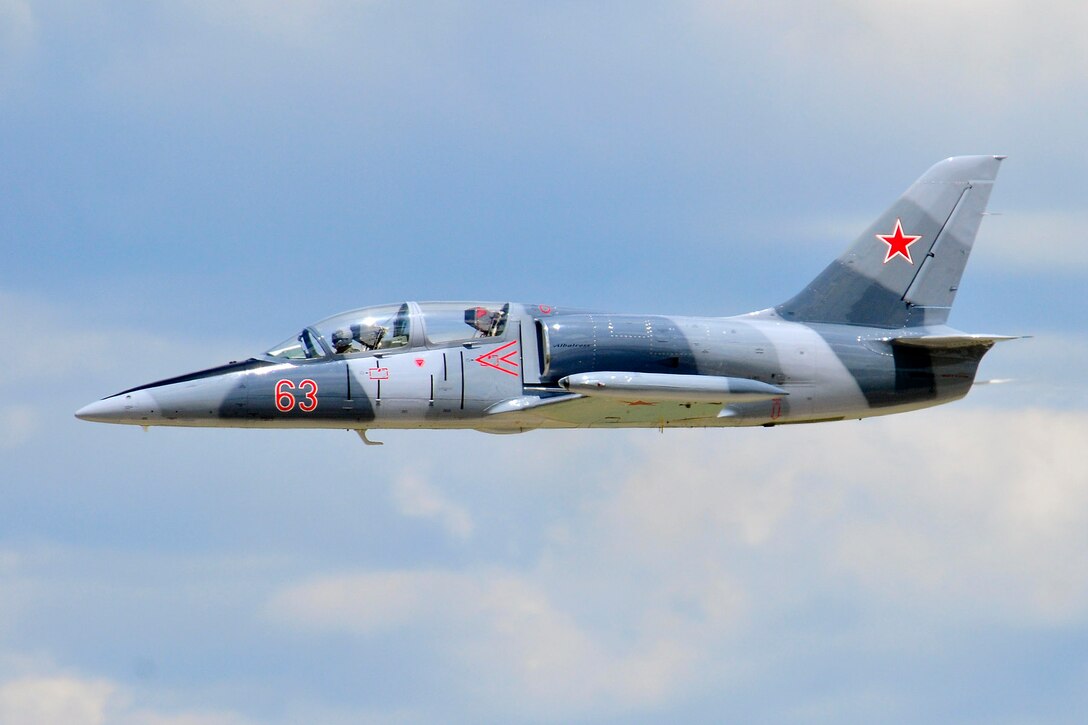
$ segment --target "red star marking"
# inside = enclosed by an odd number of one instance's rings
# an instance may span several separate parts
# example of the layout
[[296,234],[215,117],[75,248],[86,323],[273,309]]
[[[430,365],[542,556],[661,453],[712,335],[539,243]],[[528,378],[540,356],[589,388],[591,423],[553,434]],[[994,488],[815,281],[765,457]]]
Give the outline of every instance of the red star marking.
[[888,244],[888,248],[884,262],[885,265],[893,258],[900,255],[910,263],[914,264],[908,247],[923,237],[919,236],[904,235],[901,220],[897,217],[893,233],[889,235],[874,235],[879,239]]

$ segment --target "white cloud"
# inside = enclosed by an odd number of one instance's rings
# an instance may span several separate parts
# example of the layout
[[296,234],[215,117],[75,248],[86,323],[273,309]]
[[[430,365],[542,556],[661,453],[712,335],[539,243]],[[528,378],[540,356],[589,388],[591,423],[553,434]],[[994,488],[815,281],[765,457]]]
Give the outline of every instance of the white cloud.
[[393,483],[391,494],[396,509],[405,516],[435,520],[451,535],[460,539],[470,538],[474,527],[471,517],[465,508],[450,501],[435,488],[427,482],[420,472],[410,470],[398,474]]
[[1088,436],[1088,413],[1035,410],[942,410],[871,421],[778,431],[715,451],[706,434],[697,435],[647,459],[602,511],[611,522],[604,530],[631,555],[658,561],[662,551],[728,562],[733,550],[766,551],[813,547],[830,574],[848,571],[862,587],[882,596],[890,594],[914,609],[1044,623],[1088,617],[1088,572],[1078,572],[1075,563],[1088,555],[1088,467],[1076,443]]
[[1079,40],[1088,32],[1088,7],[1074,0],[1052,3],[1041,13],[1037,4],[1026,0],[965,0],[951,5],[935,0],[896,0],[876,4],[862,0],[844,0],[839,6],[859,21],[853,26],[853,45],[843,50],[855,57],[881,58],[874,70],[880,72],[888,61],[904,77],[932,79],[942,72],[960,77],[964,86],[983,92],[1033,89],[1038,93],[1059,91],[1068,84],[1082,82],[1088,67],[1088,52]]
[[[815,6],[803,3],[697,3],[698,13],[710,31],[726,27],[745,27],[751,35],[765,38],[776,51],[770,56],[792,75],[835,73],[835,86],[852,87],[857,80],[883,94],[880,102],[919,97],[917,91],[926,89],[930,97],[953,93],[971,102],[1023,103],[1029,97],[1064,95],[1070,86],[1082,86],[1088,70],[1088,50],[1080,40],[1088,33],[1088,8],[1074,0],[1051,3],[1044,12],[1027,0],[968,0],[951,4],[933,0],[893,0],[876,3],[865,0],[840,0]],[[887,106],[888,111],[908,117],[947,109]],[[881,107],[873,105],[873,116],[879,116]],[[826,92],[828,84],[823,82],[817,91]]]
[[0,725],[245,725],[253,722],[234,713],[205,710],[196,710],[171,713],[136,706],[131,692],[117,683],[101,678],[82,678],[69,675],[31,675],[0,682]]
[[0,684],[0,723],[14,725],[99,725],[106,722],[107,709],[111,700],[116,697],[116,686],[104,680],[82,680],[70,677],[29,677],[10,681]]
[[420,629],[439,641],[451,672],[472,672],[460,684],[485,700],[498,698],[504,704],[511,695],[535,709],[556,713],[592,709],[603,701],[613,708],[617,702],[639,707],[661,701],[693,664],[688,646],[665,637],[650,636],[627,647],[615,648],[576,621],[569,612],[557,606],[535,577],[499,570],[479,570],[470,572],[430,571],[364,572],[333,575],[303,582],[279,592],[268,604],[268,618],[304,630],[346,632],[364,636],[411,627]]
[[[1088,435],[1088,414],[1024,410],[944,410],[855,423],[762,430],[630,434],[623,445],[636,452],[607,473],[614,482],[543,545],[537,560],[526,568],[475,568],[468,570],[347,571],[300,582],[279,591],[266,606],[269,619],[294,629],[368,636],[396,631],[428,637],[450,671],[471,671],[492,702],[528,702],[553,716],[621,711],[674,701],[688,692],[730,685],[734,674],[773,654],[776,639],[759,627],[785,627],[789,617],[822,596],[847,596],[861,611],[903,613],[909,620],[1044,628],[1088,621],[1088,573],[1080,564],[1088,555],[1088,468],[1078,446]],[[766,642],[766,652],[745,649],[742,634]],[[910,646],[896,631],[883,630],[892,647]],[[573,459],[563,464],[591,472],[592,462]],[[871,621],[856,625],[870,638]]]
[[473,599],[479,583],[450,572],[397,571],[393,572],[373,572],[322,577],[288,588],[278,593],[269,605],[269,614],[275,619],[287,620],[315,630],[344,630],[356,634],[364,635],[450,615],[459,616],[450,606],[450,602],[463,603]]

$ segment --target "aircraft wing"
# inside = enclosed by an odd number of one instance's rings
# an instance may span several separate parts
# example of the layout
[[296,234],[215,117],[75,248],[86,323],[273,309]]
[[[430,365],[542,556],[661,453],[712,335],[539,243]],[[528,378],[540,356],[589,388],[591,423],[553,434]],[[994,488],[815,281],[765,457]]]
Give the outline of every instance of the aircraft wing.
[[489,415],[511,414],[519,412],[526,417],[569,424],[643,425],[660,421],[716,418],[726,404],[766,400],[789,395],[786,391],[778,387],[750,379],[715,376],[613,372],[608,371],[571,375],[560,380],[559,385],[570,393],[550,396],[525,396],[500,403],[487,410]]
[[[689,403],[636,401],[626,402],[612,398],[583,396],[578,394],[535,399],[531,403],[520,398],[515,409],[514,401],[507,401],[491,408],[488,413],[499,418],[510,416],[535,426],[547,427],[549,423],[581,427],[626,425],[631,426],[653,426],[664,420],[675,421],[683,420],[712,419],[718,416],[723,406],[713,403]],[[514,409],[522,412],[513,413]]]

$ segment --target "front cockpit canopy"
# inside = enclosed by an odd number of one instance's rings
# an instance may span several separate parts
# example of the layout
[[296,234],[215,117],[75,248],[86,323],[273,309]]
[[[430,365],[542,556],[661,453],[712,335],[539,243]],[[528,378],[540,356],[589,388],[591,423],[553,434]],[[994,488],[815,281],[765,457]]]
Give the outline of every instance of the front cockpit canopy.
[[335,355],[348,355],[401,348],[423,344],[438,346],[464,342],[487,337],[501,337],[505,331],[510,304],[433,302],[416,304],[409,303],[364,308],[336,315],[314,324],[269,350],[265,355],[292,360],[311,359]]

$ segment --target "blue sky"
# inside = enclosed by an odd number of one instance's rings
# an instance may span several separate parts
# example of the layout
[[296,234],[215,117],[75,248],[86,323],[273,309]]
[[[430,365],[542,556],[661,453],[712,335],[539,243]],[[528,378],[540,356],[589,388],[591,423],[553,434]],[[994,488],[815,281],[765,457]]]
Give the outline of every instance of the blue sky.
[[[1088,94],[1088,12],[1079,3],[955,2],[709,3],[148,2],[144,4],[0,1],[0,326],[10,350],[0,389],[0,723],[214,724],[464,720],[863,722],[1075,722],[1088,703],[1088,467],[1080,450],[1088,434],[1088,317],[1084,303]],[[305,324],[347,308],[410,299],[481,298],[682,314],[736,314],[788,299],[934,161],[962,153],[1008,153],[950,322],[969,331],[1035,335],[993,351],[982,375],[1016,382],[977,389],[954,407],[864,422],[770,430],[541,432],[502,438],[467,432],[386,432],[377,450],[342,431],[134,430],[75,421],[76,407],[125,387],[238,358],[269,347]]]

